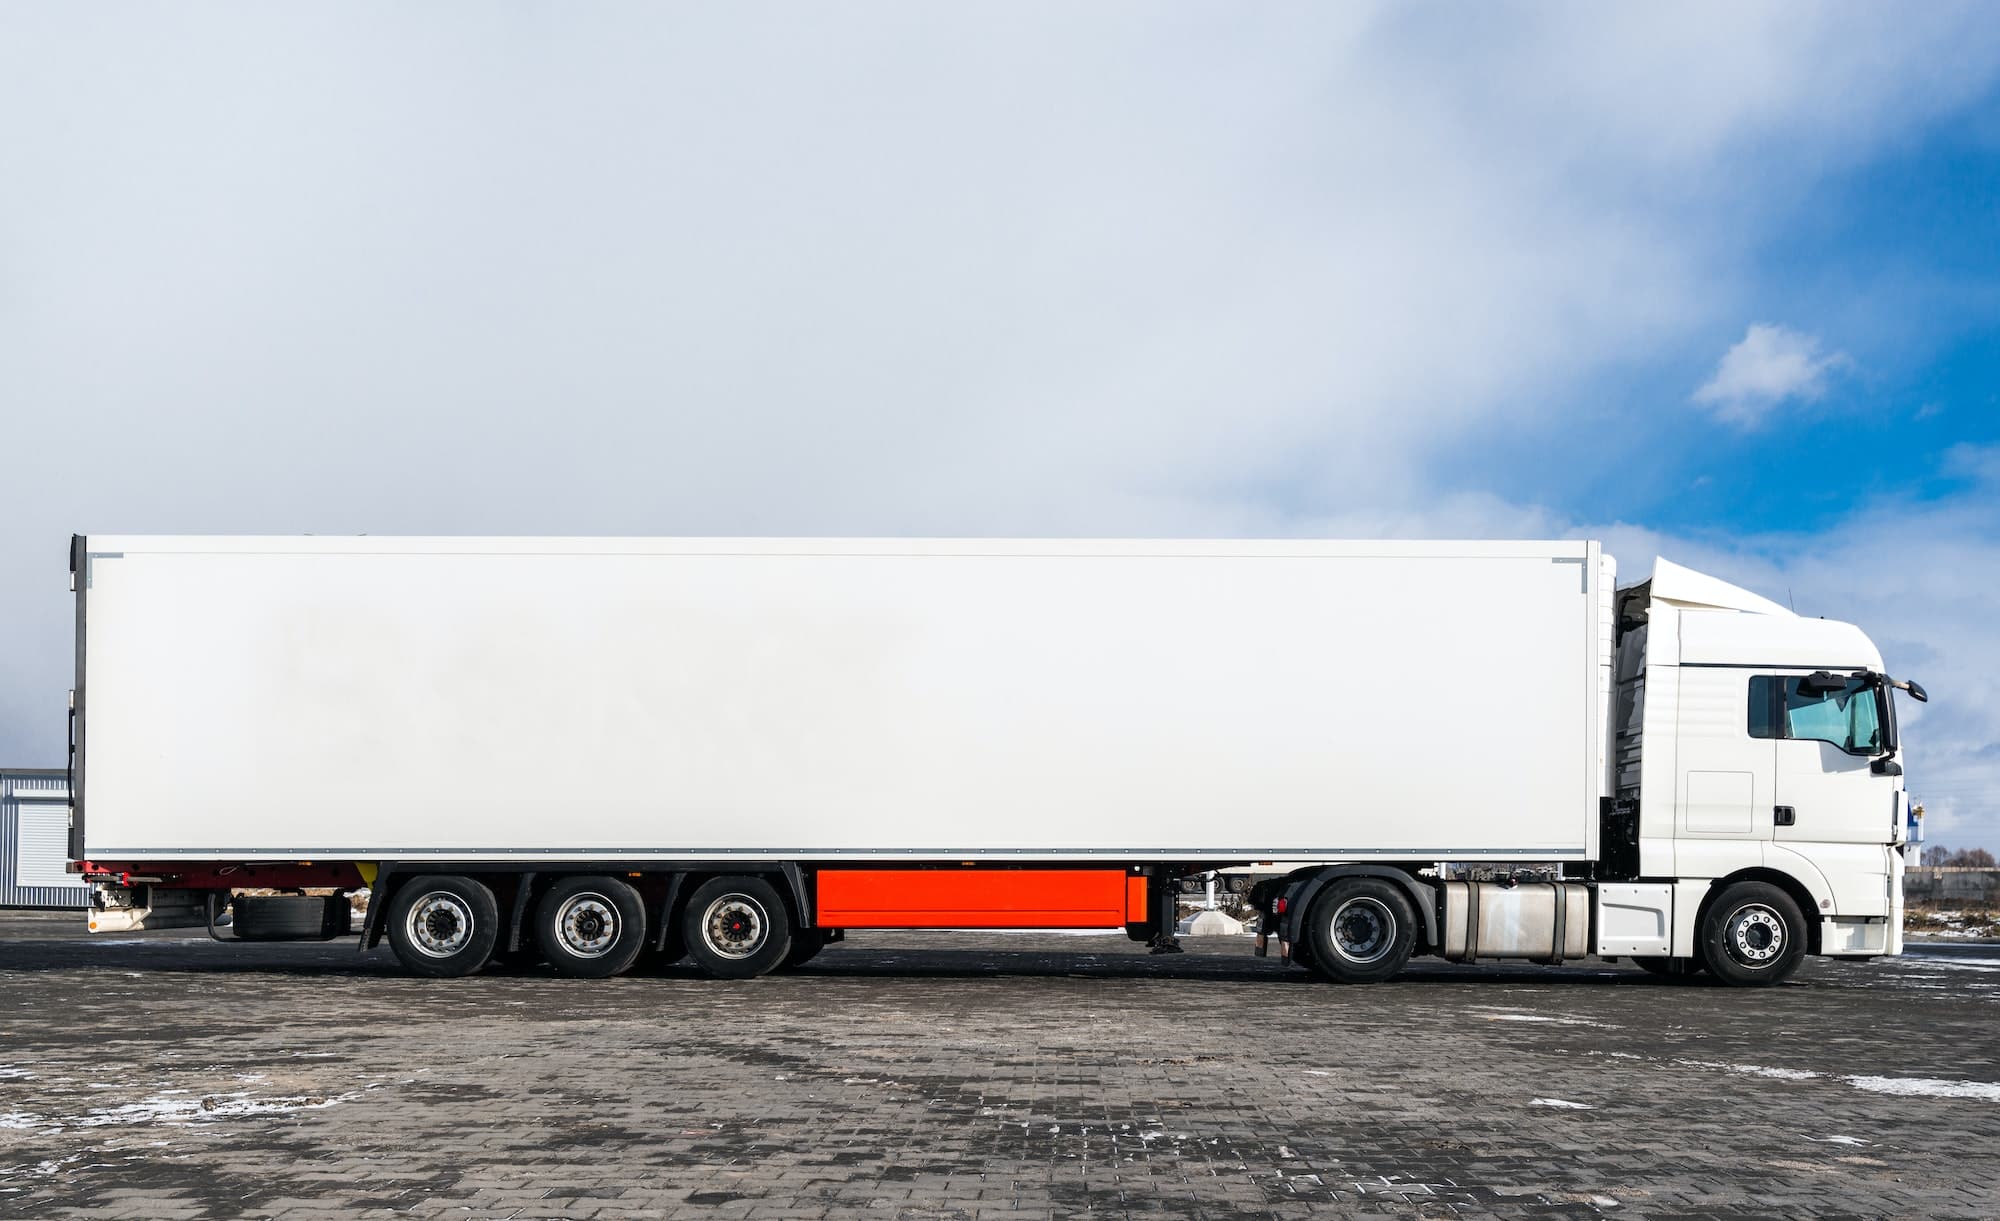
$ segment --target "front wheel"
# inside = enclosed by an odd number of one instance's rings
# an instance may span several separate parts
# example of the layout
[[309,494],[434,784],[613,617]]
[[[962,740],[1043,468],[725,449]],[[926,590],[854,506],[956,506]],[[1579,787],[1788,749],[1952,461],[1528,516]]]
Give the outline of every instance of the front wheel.
[[714,878],[697,888],[688,901],[683,916],[683,938],[694,964],[712,977],[740,979],[764,975],[784,962],[792,946],[789,912],[775,888],[759,876],[743,875]]
[[1711,901],[1701,923],[1701,958],[1711,973],[1724,983],[1737,986],[1768,986],[1781,982],[1795,971],[1806,953],[1806,926],[1797,903],[1779,887],[1763,882],[1740,882],[1726,888]]
[[1396,883],[1381,878],[1359,877],[1335,880],[1322,891],[1310,910],[1304,939],[1309,947],[1306,964],[1324,977],[1340,983],[1369,983],[1389,979],[1404,967],[1414,948],[1416,915],[1406,895]]

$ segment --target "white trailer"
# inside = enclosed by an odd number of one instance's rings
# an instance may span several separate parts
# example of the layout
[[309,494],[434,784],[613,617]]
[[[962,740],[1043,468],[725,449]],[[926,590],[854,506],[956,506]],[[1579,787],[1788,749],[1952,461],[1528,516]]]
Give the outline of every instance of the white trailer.
[[[72,545],[78,617],[73,856],[98,889],[98,929],[209,920],[235,889],[373,885],[365,948],[384,935],[413,970],[458,975],[529,947],[570,975],[610,975],[650,948],[734,976],[799,961],[850,927],[1113,926],[1169,946],[1173,881],[1194,871],[1276,859],[1322,861],[1291,873],[1284,916],[1307,964],[1336,979],[1384,978],[1413,953],[1558,960],[1607,953],[1752,983],[1783,977],[1805,952],[1892,954],[1902,819],[1892,706],[1878,653],[1856,628],[1809,619],[1663,562],[1650,586],[1617,592],[1612,561],[1593,542],[243,538],[93,536]],[[1562,882],[1509,887],[1446,882],[1426,866],[1444,859],[1559,862]],[[306,903],[238,905],[238,936],[337,933],[344,925]]]

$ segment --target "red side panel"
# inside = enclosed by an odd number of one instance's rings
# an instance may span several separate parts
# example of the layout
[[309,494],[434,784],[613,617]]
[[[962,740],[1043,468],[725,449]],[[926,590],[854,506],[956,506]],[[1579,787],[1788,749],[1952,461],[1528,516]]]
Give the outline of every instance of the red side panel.
[[1127,922],[1144,919],[1145,881],[1119,870],[940,870],[826,870],[818,873],[817,922],[820,927],[853,929],[870,928],[1008,927],[1021,928],[1122,928]]

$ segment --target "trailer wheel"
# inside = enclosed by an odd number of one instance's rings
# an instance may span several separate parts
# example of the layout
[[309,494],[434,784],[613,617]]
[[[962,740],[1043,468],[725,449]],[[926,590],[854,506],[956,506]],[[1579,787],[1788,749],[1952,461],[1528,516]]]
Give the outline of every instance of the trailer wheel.
[[1323,976],[1339,983],[1369,983],[1389,979],[1404,967],[1414,948],[1416,915],[1402,889],[1390,880],[1368,877],[1352,877],[1334,881],[1322,891],[1309,912],[1305,936],[1310,952],[1304,957],[1308,966]]
[[1705,968],[1699,958],[1687,957],[1644,956],[1631,958],[1634,963],[1649,974],[1665,978],[1682,978],[1696,976]]
[[1807,936],[1804,920],[1795,901],[1779,887],[1763,882],[1745,881],[1729,886],[1711,900],[1701,922],[1701,956],[1711,973],[1724,983],[1736,986],[1770,986],[1792,975],[1805,955]]
[[644,904],[638,892],[624,880],[601,876],[564,877],[549,888],[538,902],[534,921],[536,943],[547,962],[560,974],[575,978],[606,978],[620,974],[632,966],[646,943]]
[[694,890],[683,915],[683,937],[695,965],[712,977],[738,979],[761,976],[782,964],[791,948],[792,936],[789,911],[775,888],[759,876],[743,875],[714,878]]
[[492,891],[472,877],[425,874],[408,880],[399,887],[386,914],[387,932],[393,950],[406,969],[416,974],[434,977],[461,977],[481,969],[491,957],[499,930],[498,906]]

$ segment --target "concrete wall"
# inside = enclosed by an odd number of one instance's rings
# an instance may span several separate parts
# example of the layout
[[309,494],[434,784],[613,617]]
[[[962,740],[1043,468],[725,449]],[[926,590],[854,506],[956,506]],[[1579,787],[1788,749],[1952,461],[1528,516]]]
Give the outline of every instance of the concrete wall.
[[1988,905],[2000,903],[2000,869],[1943,867],[1920,867],[1906,870],[1904,877],[1905,897],[1907,903]]

